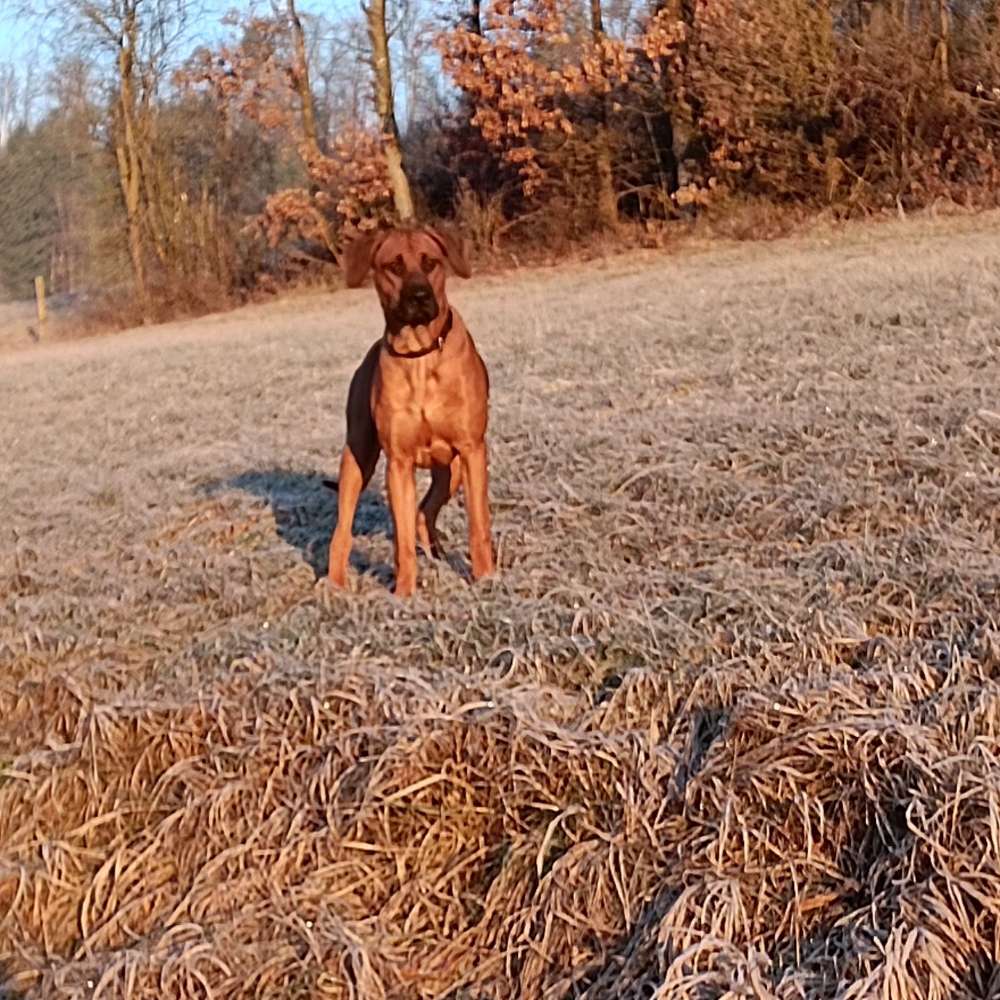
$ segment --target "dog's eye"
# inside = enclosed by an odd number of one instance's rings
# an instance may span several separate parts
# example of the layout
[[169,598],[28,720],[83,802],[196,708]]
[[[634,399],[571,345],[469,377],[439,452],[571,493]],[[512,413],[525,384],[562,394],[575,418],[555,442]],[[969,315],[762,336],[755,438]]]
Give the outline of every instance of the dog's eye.
[[434,258],[432,258],[427,255],[423,255],[421,263],[424,272],[429,274],[439,266],[439,262]]
[[397,276],[403,276],[405,273],[405,264],[402,257],[398,257],[387,265],[387,269]]

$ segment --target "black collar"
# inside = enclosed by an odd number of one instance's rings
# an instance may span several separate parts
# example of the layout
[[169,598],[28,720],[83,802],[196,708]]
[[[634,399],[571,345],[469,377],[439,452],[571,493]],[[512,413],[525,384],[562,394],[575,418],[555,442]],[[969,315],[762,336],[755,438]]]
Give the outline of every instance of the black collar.
[[391,356],[403,359],[415,359],[426,356],[443,348],[445,341],[453,326],[453,314],[450,308],[442,331],[434,341],[427,347],[415,352],[400,352],[393,347],[387,336],[385,340],[385,348]]

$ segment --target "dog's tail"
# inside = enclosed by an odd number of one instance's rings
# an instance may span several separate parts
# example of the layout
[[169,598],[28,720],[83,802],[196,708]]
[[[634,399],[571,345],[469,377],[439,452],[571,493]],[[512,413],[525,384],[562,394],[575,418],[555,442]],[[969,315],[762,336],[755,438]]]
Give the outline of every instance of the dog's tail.
[[339,488],[339,481],[335,479],[324,479],[322,482],[323,486],[333,491],[337,491]]

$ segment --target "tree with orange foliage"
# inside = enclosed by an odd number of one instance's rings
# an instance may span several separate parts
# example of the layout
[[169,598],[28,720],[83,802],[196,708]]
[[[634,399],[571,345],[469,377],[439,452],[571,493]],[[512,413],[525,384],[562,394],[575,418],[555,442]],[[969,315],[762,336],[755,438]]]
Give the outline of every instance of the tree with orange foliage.
[[983,80],[996,79],[995,56],[1000,37],[988,14],[969,4],[955,26],[951,7],[938,0],[914,0],[857,5],[841,0],[695,0],[689,49],[681,75],[686,92],[696,98],[695,126],[706,152],[699,187],[690,196],[704,198],[707,187],[781,204],[836,205],[839,212],[904,209],[907,204],[927,204],[937,197],[951,199],[988,198],[1000,178],[1000,131],[993,98]]
[[683,34],[669,10],[653,15],[639,36],[629,39],[613,38],[606,32],[601,0],[589,0],[589,29],[584,33],[570,31],[580,12],[565,0],[493,0],[485,11],[476,8],[478,17],[442,34],[438,40],[446,71],[471,104],[471,121],[507,163],[517,166],[526,196],[538,194],[554,168],[561,137],[579,137],[589,149],[593,181],[598,196],[594,200],[596,225],[602,228],[616,228],[618,213],[614,168],[615,143],[610,126],[615,94],[637,84],[635,68],[638,58],[662,60],[673,51]]
[[[546,172],[540,162],[539,138],[550,133],[572,133],[572,124],[560,103],[575,82],[562,71],[559,52],[570,44],[560,0],[494,0],[480,21],[480,31],[463,24],[441,35],[439,42],[445,68],[455,83],[470,99],[473,111],[471,120],[489,143],[501,149],[504,160],[518,167],[526,194],[531,195],[539,188]],[[549,59],[539,57],[543,46]]]
[[[201,51],[185,70],[186,81],[208,87],[227,114],[246,116],[266,129],[287,137],[297,151],[308,182],[305,186],[286,188],[270,195],[261,214],[251,222],[273,247],[293,237],[321,246],[328,258],[338,259],[345,232],[376,223],[390,212],[392,191],[381,137],[360,124],[340,131],[330,144],[321,141],[316,120],[304,28],[293,0],[287,0],[283,16],[245,20],[241,44],[213,52]],[[311,255],[299,252],[305,260]]]

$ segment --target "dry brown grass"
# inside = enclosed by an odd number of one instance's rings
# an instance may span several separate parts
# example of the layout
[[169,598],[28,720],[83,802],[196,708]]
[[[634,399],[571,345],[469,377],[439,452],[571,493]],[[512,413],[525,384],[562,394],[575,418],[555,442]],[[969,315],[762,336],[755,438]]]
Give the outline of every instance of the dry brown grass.
[[[0,995],[53,998],[602,998],[995,997],[1000,995],[1000,541],[1000,333],[997,326],[1000,237],[968,222],[736,248],[678,258],[650,256],[482,281],[454,290],[494,375],[493,484],[502,576],[472,589],[451,566],[424,567],[421,596],[400,605],[385,590],[391,551],[383,503],[374,492],[360,510],[356,592],[336,597],[314,589],[334,510],[320,479],[334,469],[347,376],[378,328],[371,291],[315,297],[162,329],[10,355],[0,362],[0,448],[13,469],[2,498],[0,582]],[[443,528],[459,546],[465,517],[448,509]]]

